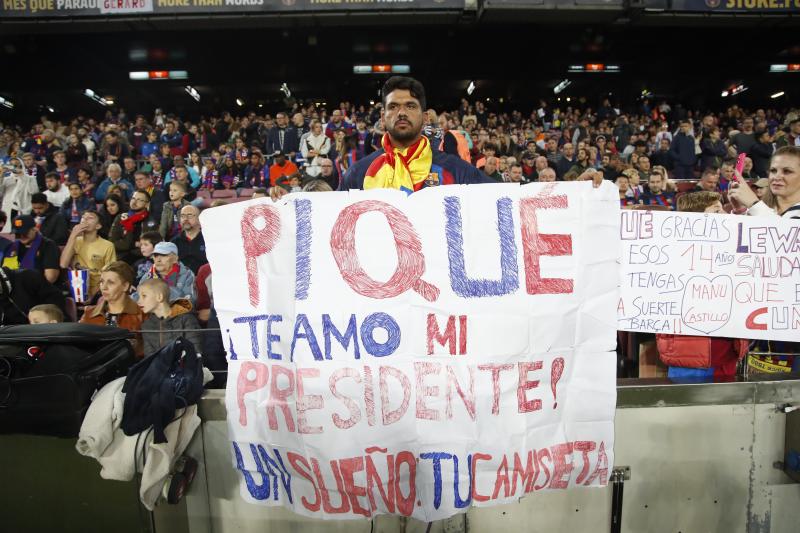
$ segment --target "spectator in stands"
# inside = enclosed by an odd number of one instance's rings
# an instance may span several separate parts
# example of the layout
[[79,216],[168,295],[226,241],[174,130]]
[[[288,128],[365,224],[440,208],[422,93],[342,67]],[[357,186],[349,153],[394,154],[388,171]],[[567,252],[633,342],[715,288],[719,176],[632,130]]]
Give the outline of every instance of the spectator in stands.
[[145,143],[149,135],[150,130],[142,115],[137,115],[134,123],[129,130],[128,133],[132,148],[135,153],[142,154],[142,147]]
[[662,173],[658,172],[651,172],[648,181],[648,187],[642,196],[642,201],[644,205],[655,205],[668,207],[672,210],[676,208],[675,199],[675,194],[665,190],[666,180]]
[[68,142],[65,151],[66,162],[70,169],[76,170],[87,164],[88,160],[88,153],[85,145],[80,140],[77,135],[70,135],[68,138]]
[[187,165],[184,157],[180,155],[177,155],[173,157],[172,166],[165,177],[164,184],[167,185],[172,181],[177,178],[177,175],[180,168],[185,168],[188,178],[188,182],[192,188],[197,189],[200,184],[200,174],[193,169],[192,167]]
[[270,130],[267,139],[266,151],[268,156],[276,155],[279,153],[285,154],[289,160],[294,158],[295,153],[299,151],[299,140],[296,129],[290,125],[287,114],[279,111],[276,115],[276,126]]
[[574,165],[568,171],[574,172],[579,175],[583,173],[590,165],[589,151],[585,148],[579,148],[577,154],[576,160]]
[[42,304],[32,307],[28,313],[28,319],[30,324],[39,324],[64,323],[64,313],[57,305],[51,304]]
[[118,195],[109,195],[101,206],[98,212],[103,229],[102,228],[99,234],[103,237],[108,239],[111,227],[117,215],[128,210],[128,204]]
[[160,220],[162,210],[164,203],[168,200],[166,194],[159,188],[154,185],[152,178],[149,173],[142,171],[137,171],[134,175],[134,184],[136,189],[146,191],[150,197],[150,202],[151,210],[150,217],[154,220]]
[[274,186],[279,178],[284,177],[299,176],[299,171],[296,165],[292,162],[288,160],[285,154],[280,153],[275,156],[275,163],[272,164],[269,169],[269,175],[270,185]]
[[56,283],[60,274],[59,265],[59,255],[58,246],[51,240],[43,236],[38,229],[34,218],[29,215],[20,215],[13,220],[12,227],[16,239],[2,251],[2,265],[12,270],[24,269],[35,270],[42,274],[49,283]]
[[31,310],[35,307],[41,305],[53,305],[63,313],[65,309],[65,298],[61,291],[55,286],[47,281],[39,271],[30,269],[13,269],[3,266],[0,270],[0,325],[15,325],[28,323],[28,317]]
[[746,117],[742,123],[742,129],[736,134],[732,136],[731,145],[735,147],[738,154],[749,153],[752,147],[756,142],[756,135],[754,129],[754,122],[752,117]]
[[698,192],[702,191],[711,192],[719,192],[719,176],[718,171],[710,167],[703,172],[699,181],[692,192]]
[[500,183],[504,181],[501,173],[499,170],[499,161],[497,157],[493,156],[486,157],[486,159],[483,171],[486,176],[495,182]]
[[126,156],[123,161],[122,166],[122,178],[127,181],[133,183],[134,179],[134,175],[137,169],[136,160],[130,156]]
[[45,237],[51,240],[57,245],[61,246],[66,242],[68,234],[67,223],[61,215],[59,209],[50,203],[47,198],[43,193],[35,193],[31,198],[32,214],[40,233]]
[[23,171],[26,176],[35,178],[37,184],[38,190],[42,190],[46,189],[44,179],[45,171],[43,167],[37,164],[33,153],[27,152],[22,155]]
[[150,231],[141,234],[139,241],[139,247],[142,257],[133,266],[136,277],[136,286],[145,274],[151,270],[154,264],[152,256],[155,247],[158,243],[163,242],[163,238],[159,232],[154,231]]
[[250,163],[245,167],[243,175],[243,181],[239,185],[240,187],[247,188],[264,187],[268,185],[269,175],[269,169],[267,168],[261,153],[257,151],[253,151],[250,156]]
[[781,130],[777,131],[775,135],[775,142],[776,148],[780,148],[784,146],[796,146],[800,147],[800,118],[795,118],[790,121],[787,131]]
[[93,211],[86,211],[82,216],[79,223],[72,230],[66,244],[61,253],[60,260],[60,267],[64,269],[81,269],[89,271],[87,302],[99,291],[100,273],[105,266],[117,260],[114,245],[109,241],[99,236],[99,232],[102,227],[98,214]]
[[130,154],[126,145],[120,142],[118,134],[114,131],[109,131],[104,138],[105,142],[101,148],[99,155],[99,160],[114,163],[119,163]]
[[157,131],[152,130],[147,133],[146,141],[141,145],[141,149],[140,153],[143,158],[149,159],[152,154],[158,154],[159,147],[158,136]]
[[671,143],[671,139],[664,137],[659,142],[659,148],[655,153],[651,155],[651,162],[654,166],[657,165],[669,169],[673,168],[672,156],[670,152]]
[[69,194],[69,198],[62,203],[60,213],[66,222],[69,229],[71,229],[75,226],[80,223],[83,213],[87,211],[95,211],[96,205],[93,198],[90,198],[84,195],[79,183],[74,182],[69,184],[68,188]]
[[764,178],[769,176],[769,166],[774,150],[771,137],[768,130],[764,130],[756,133],[756,141],[751,147],[748,153],[753,162],[753,169],[752,173],[754,178]]
[[100,290],[102,297],[95,306],[87,306],[80,322],[90,324],[112,326],[127,329],[137,334],[132,342],[137,357],[143,356],[140,330],[144,317],[137,304],[129,295],[134,279],[134,272],[126,262],[116,261],[105,266],[101,271],[100,284]]
[[207,262],[204,238],[202,234],[200,221],[199,219],[200,211],[196,206],[190,205],[182,208],[180,212],[180,221],[182,230],[179,235],[173,238],[171,242],[177,246],[180,261],[196,274],[200,267]]
[[680,124],[680,129],[673,139],[670,149],[671,158],[674,165],[674,174],[676,179],[694,179],[694,167],[696,163],[695,147],[695,143],[692,131],[691,121],[683,120]]
[[697,192],[690,192],[678,198],[678,211],[718,214],[724,214],[724,211],[721,200],[721,196],[718,192],[701,191]]
[[149,208],[150,196],[144,191],[136,191],[132,197],[129,211],[119,213],[114,220],[110,232],[110,239],[114,244],[118,259],[131,265],[141,257],[139,249],[136,245],[140,235],[145,231],[150,231],[154,225],[149,219]]
[[426,104],[424,87],[418,81],[408,77],[394,76],[385,83],[382,89],[382,100],[385,107],[384,116],[387,131],[382,140],[382,149],[359,161],[352,166],[338,188],[344,191],[353,188],[379,188],[384,187],[402,190],[409,194],[425,186],[433,164],[442,169],[440,183],[445,184],[485,183],[489,181],[476,169],[458,157],[432,150],[427,139],[421,135],[423,110]]
[[70,196],[69,191],[66,185],[63,185],[58,174],[54,172],[48,172],[45,177],[46,190],[43,193],[47,199],[53,206],[60,207]]
[[169,148],[169,153],[174,156],[177,155],[185,155],[183,136],[177,129],[175,121],[170,120],[165,123],[165,127],[160,139],[160,144],[166,144]]
[[334,132],[338,130],[344,130],[345,133],[349,133],[352,129],[352,125],[348,123],[340,110],[338,108],[332,112],[330,120],[326,126],[325,131],[325,135],[329,137],[333,142]]
[[319,163],[321,160],[320,156],[327,156],[331,148],[331,139],[326,136],[322,130],[322,126],[319,120],[313,120],[310,127],[310,131],[301,138],[300,143],[300,150],[304,159],[306,160],[306,174],[311,177],[317,177],[320,173]]
[[555,172],[556,171],[549,167],[545,169],[538,173],[538,182],[556,182],[556,176]]
[[572,143],[567,143],[563,145],[561,150],[562,154],[556,166],[556,172],[558,177],[563,179],[563,176],[574,166],[576,162],[574,146]]
[[78,185],[80,184],[83,195],[95,201],[96,182],[90,170],[85,167],[80,167],[76,172]]
[[133,185],[129,182],[123,179],[121,175],[121,168],[118,164],[112,163],[106,167],[106,178],[96,187],[95,198],[98,203],[103,202],[108,194],[108,188],[114,185],[119,187],[125,199],[128,200],[132,197]]
[[180,233],[180,213],[182,208],[190,204],[185,200],[186,192],[186,184],[182,182],[176,181],[169,185],[169,201],[162,204],[162,213],[159,228],[159,232],[165,240],[170,240]]
[[754,183],[756,195],[759,201],[764,201],[764,197],[769,189],[769,182],[768,178],[760,178]]
[[523,176],[521,164],[517,163],[510,164],[508,175],[508,181],[512,183],[519,183],[524,184],[529,182]]
[[194,284],[195,278],[193,272],[178,260],[178,250],[175,244],[170,242],[159,242],[154,248],[152,255],[154,265],[150,271],[144,274],[141,281],[143,282],[149,279],[163,279],[170,288],[170,300],[173,301],[180,298],[186,298],[194,304],[196,297]]
[[710,168],[720,168],[727,155],[727,148],[725,144],[721,139],[720,130],[715,126],[711,126],[702,139],[700,144],[702,152],[701,159],[701,171]]
[[160,279],[149,279],[142,282],[137,289],[138,297],[138,305],[146,317],[142,324],[142,335],[145,356],[151,355],[157,351],[163,346],[181,337],[191,342],[199,353],[203,351],[202,337],[197,319],[192,312],[192,304],[187,298],[171,299],[171,290],[167,283]]
[[69,166],[66,161],[66,155],[64,151],[60,150],[53,153],[53,163],[50,167],[50,172],[54,172],[58,176],[59,182],[64,183],[73,180],[75,176],[74,173],[75,169]]
[[615,179],[615,183],[618,189],[620,202],[620,207],[624,208],[628,206],[640,204],[640,199],[629,195],[630,185],[629,176],[622,174]]
[[222,164],[218,167],[219,175],[219,180],[223,189],[232,189],[238,186],[242,178],[242,172],[229,155],[225,155],[222,159]]
[[[20,214],[29,214],[31,209],[31,199],[32,195],[39,192],[39,187],[35,177],[23,171],[23,163],[21,159],[17,158],[11,158],[8,164],[7,169],[0,183],[0,193],[2,196],[2,211],[12,218]],[[3,224],[2,233],[10,233],[12,229],[8,220]]]
[[758,198],[758,197],[743,180],[737,177],[737,181],[730,186],[729,197],[735,205],[740,205],[748,209],[747,214],[755,216],[779,216],[790,219],[800,219],[800,147],[792,146],[784,146],[776,151],[771,161],[768,180],[770,193],[774,199],[774,208]]
[[185,166],[175,167],[175,179],[170,182],[170,184],[173,182],[179,182],[185,184],[186,192],[185,199],[190,202],[194,201],[197,197],[197,193],[195,188],[190,184],[188,171]]

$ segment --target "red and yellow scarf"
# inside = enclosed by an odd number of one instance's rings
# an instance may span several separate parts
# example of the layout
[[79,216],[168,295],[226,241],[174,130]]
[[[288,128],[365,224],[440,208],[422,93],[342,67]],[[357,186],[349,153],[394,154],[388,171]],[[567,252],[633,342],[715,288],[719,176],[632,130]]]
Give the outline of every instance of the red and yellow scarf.
[[385,153],[375,159],[369,167],[366,173],[363,186],[364,190],[375,188],[392,188],[401,190],[409,194],[421,188],[428,177],[431,169],[433,154],[428,140],[424,135],[413,145],[405,149],[398,149],[392,145],[388,134],[384,134],[381,143]]

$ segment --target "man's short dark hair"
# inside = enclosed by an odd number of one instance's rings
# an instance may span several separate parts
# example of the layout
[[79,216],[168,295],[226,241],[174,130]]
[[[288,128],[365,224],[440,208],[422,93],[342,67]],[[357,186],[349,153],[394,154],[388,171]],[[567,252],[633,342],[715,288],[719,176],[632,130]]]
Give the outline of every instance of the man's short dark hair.
[[58,173],[54,172],[50,171],[52,172],[47,172],[45,175],[45,179],[52,178],[57,180],[61,178],[60,177]]
[[34,204],[45,204],[49,203],[47,196],[43,193],[34,193],[31,197],[31,203]]
[[426,102],[425,90],[422,84],[414,78],[402,76],[393,76],[386,81],[381,91],[382,102],[386,106],[386,99],[388,95],[395,90],[408,90],[412,97],[416,98],[419,102],[422,109],[427,109]]

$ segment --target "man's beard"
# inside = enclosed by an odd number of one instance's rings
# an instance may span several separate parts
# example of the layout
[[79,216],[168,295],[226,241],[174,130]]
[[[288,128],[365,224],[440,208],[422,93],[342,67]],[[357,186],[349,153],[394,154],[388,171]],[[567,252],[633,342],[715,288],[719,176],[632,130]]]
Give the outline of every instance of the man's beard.
[[415,129],[410,129],[404,132],[401,132],[396,129],[392,127],[393,128],[387,128],[387,131],[392,138],[399,141],[410,141],[416,139],[419,135],[421,131],[421,128]]

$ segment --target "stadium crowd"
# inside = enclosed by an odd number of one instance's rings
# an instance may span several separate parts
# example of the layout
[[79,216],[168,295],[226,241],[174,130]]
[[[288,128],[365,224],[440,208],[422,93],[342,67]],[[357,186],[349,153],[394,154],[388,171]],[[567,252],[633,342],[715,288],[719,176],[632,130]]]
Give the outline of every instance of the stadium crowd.
[[[211,294],[211,279],[199,217],[202,209],[261,196],[276,198],[293,191],[327,191],[345,188],[349,169],[380,148],[386,128],[381,102],[371,105],[342,102],[334,109],[299,103],[273,114],[224,114],[195,121],[156,110],[154,117],[128,116],[123,109],[108,111],[102,119],[80,116],[62,120],[44,116],[30,127],[5,125],[0,132],[0,153],[3,163],[0,253],[2,277],[13,299],[3,303],[3,324],[59,320],[63,310],[69,319],[151,332],[136,348],[142,356],[185,331],[208,353],[224,354]],[[584,180],[616,182],[623,208],[651,207],[676,210],[680,197],[693,191],[712,193],[702,210],[743,212],[747,206],[728,196],[739,154],[745,154],[743,176],[766,205],[773,207],[767,180],[772,153],[784,146],[800,146],[800,111],[732,107],[717,112],[689,110],[679,104],[643,100],[619,110],[604,98],[597,107],[583,100],[565,106],[544,100],[523,110],[495,110],[486,102],[463,99],[456,108],[424,110],[422,131],[434,150],[457,156],[474,167],[487,181],[519,183]],[[209,328],[202,338],[198,328]],[[38,302],[36,313],[27,313]]]

